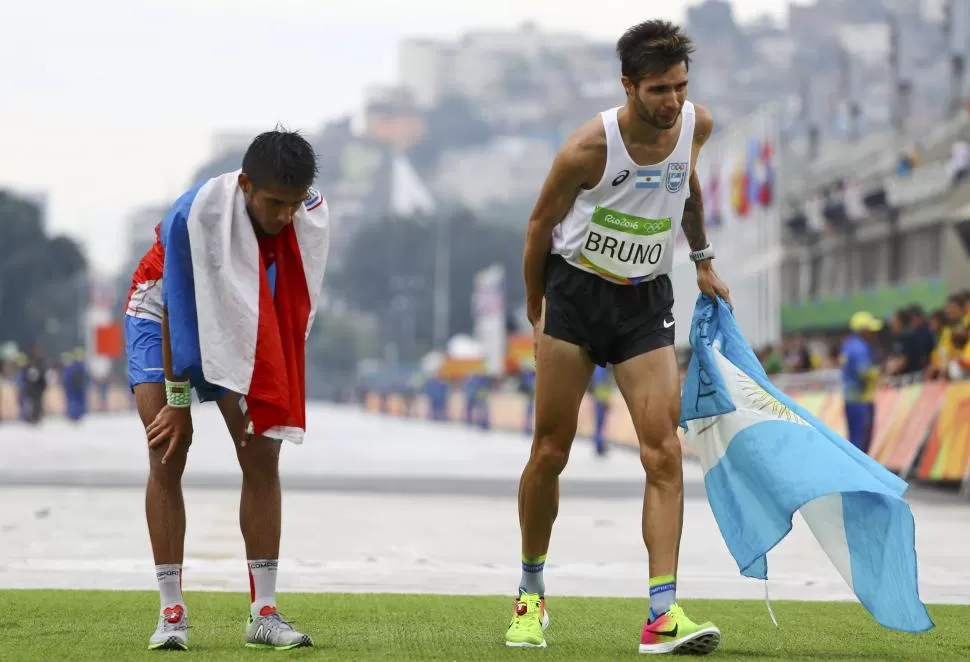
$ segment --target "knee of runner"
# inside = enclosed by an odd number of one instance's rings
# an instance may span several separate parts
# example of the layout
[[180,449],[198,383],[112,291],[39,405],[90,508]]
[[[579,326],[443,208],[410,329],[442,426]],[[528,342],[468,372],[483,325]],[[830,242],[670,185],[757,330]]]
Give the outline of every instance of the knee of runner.
[[280,447],[280,441],[257,437],[250,440],[245,447],[237,447],[237,454],[244,478],[260,480],[271,480],[279,478],[278,467]]
[[680,476],[682,469],[682,450],[680,441],[675,432],[654,438],[641,440],[640,447],[640,454],[641,464],[649,476],[656,476],[658,481],[668,476]]
[[560,475],[565,468],[568,461],[568,446],[564,444],[561,439],[550,437],[539,437],[535,450],[533,459],[533,463],[541,472],[553,475]]
[[162,459],[167,451],[167,447],[163,446],[149,450],[150,472],[152,478],[158,481],[179,484],[185,468],[188,448],[184,446],[177,448],[169,458],[166,464],[162,464]]

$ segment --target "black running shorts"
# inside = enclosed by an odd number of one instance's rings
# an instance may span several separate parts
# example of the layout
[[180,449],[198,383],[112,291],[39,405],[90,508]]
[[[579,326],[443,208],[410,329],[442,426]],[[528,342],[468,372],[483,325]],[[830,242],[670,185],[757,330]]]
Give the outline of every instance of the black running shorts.
[[545,319],[544,332],[548,335],[585,348],[596,365],[618,364],[636,356],[674,344],[673,291],[669,276],[663,275],[636,285],[618,284],[570,265],[560,255],[550,255],[546,262],[545,277]]

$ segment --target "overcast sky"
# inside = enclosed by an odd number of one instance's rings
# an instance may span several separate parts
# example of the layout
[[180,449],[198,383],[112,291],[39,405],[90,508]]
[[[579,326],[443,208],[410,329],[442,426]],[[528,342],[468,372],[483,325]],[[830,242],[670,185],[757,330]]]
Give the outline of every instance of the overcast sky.
[[[658,15],[680,21],[691,0],[486,0],[474,0],[474,15],[466,3],[444,0],[161,0],[149,3],[126,0],[18,0],[4,5],[0,29],[0,186],[47,195],[50,228],[80,238],[100,271],[115,272],[124,256],[118,249],[125,217],[132,209],[147,203],[168,203],[188,186],[191,174],[211,152],[211,138],[214,132],[238,130],[254,134],[283,121],[288,127],[315,130],[327,119],[358,110],[366,84],[395,81],[397,42],[411,36],[455,37],[470,29],[512,28],[531,18],[543,29],[573,31],[612,43],[629,25]],[[766,12],[783,19],[786,0],[743,0],[734,2],[736,16],[744,21]]]

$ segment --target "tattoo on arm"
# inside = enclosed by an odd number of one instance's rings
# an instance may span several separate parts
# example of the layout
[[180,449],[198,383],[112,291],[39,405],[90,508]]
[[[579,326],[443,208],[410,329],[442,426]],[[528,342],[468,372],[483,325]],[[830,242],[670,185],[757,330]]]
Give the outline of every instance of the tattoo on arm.
[[689,185],[690,196],[685,203],[682,221],[682,228],[692,251],[698,251],[704,249],[707,245],[707,239],[704,224],[704,212],[702,191],[696,173],[690,176]]

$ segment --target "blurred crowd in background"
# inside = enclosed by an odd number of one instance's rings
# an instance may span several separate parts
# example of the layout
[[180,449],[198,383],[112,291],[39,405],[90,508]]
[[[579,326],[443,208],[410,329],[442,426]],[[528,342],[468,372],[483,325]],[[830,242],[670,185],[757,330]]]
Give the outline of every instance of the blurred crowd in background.
[[[967,340],[970,327],[970,290],[948,296],[944,308],[927,311],[918,303],[896,309],[879,334],[876,350],[882,366],[882,375],[887,378],[901,377],[935,379],[970,379],[970,345]],[[767,374],[803,373],[840,367],[840,349],[845,335],[843,331],[817,334],[795,333],[782,341],[779,345],[760,348],[757,353]]]

